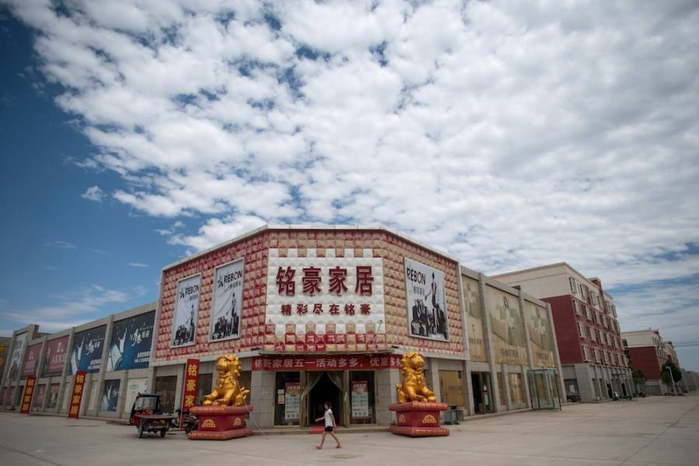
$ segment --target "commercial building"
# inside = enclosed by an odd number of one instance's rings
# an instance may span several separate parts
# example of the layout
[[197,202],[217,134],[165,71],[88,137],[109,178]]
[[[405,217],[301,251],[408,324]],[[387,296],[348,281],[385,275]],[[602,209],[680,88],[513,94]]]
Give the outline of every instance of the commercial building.
[[648,395],[663,395],[667,393],[672,393],[672,387],[667,385],[662,382],[661,367],[668,359],[672,359],[679,366],[675,350],[671,343],[664,341],[658,329],[643,330],[624,332],[622,334],[623,343],[628,357],[632,366],[642,372],[646,379],[645,384],[645,390]]
[[[87,383],[91,392],[80,411],[89,415],[124,417],[130,403],[124,399],[132,385],[162,394],[166,411],[183,405],[186,360],[199,359],[198,400],[215,384],[215,361],[221,354],[236,353],[242,361],[241,384],[251,389],[252,424],[261,427],[307,428],[321,414],[323,401],[332,401],[339,425],[389,425],[393,419],[387,405],[396,401],[400,356],[415,349],[425,355],[427,381],[438,399],[455,407],[456,414],[467,416],[525,409],[559,408],[563,382],[549,305],[533,296],[461,266],[456,259],[382,227],[347,227],[265,226],[163,268],[152,330],[152,345],[147,368],[121,370],[108,365],[112,350],[101,353],[101,361]],[[152,312],[153,304],[47,337],[43,343],[68,336],[67,348],[86,348],[77,334],[103,328],[104,347],[119,347],[123,335],[115,323],[133,315]],[[68,408],[65,393],[70,393],[71,367],[66,360],[57,381],[40,376],[39,385],[58,386],[61,408],[49,408],[44,399],[38,409],[64,413]],[[23,377],[14,377],[2,382],[5,405],[16,407]]]
[[68,414],[74,374],[79,371],[86,372],[85,389],[79,414],[85,416],[97,416],[107,418],[127,418],[135,394],[153,388],[147,382],[152,379],[152,371],[149,367],[156,303],[151,303],[51,335],[39,333],[37,324],[14,331],[10,348],[11,368],[5,371],[1,386],[0,402],[5,409],[18,408],[28,376],[36,377],[35,392],[31,402],[31,412]]
[[566,391],[580,396],[581,401],[586,402],[613,399],[615,391],[624,397],[634,392],[632,375],[622,344],[616,309],[612,296],[605,292],[600,278],[587,278],[568,264],[564,262],[496,275],[493,278],[521,290],[550,304],[552,311]]

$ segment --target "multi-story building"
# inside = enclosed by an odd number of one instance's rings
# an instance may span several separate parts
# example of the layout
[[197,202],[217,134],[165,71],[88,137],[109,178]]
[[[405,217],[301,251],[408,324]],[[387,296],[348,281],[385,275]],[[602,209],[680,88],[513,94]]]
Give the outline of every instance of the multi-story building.
[[646,393],[650,395],[662,395],[672,392],[672,388],[662,383],[661,367],[669,359],[673,360],[679,366],[675,350],[670,342],[665,342],[660,334],[658,329],[648,329],[646,330],[630,331],[622,333],[622,338],[625,350],[632,366],[636,369],[640,370],[646,378],[645,385]]
[[[12,346],[14,372],[5,371],[0,399],[6,407],[16,407],[28,377],[35,375],[38,394],[30,403],[33,411],[63,414],[75,408],[83,415],[125,418],[134,392],[148,391],[160,392],[165,410],[187,406],[190,395],[184,396],[186,361],[198,359],[198,400],[215,386],[215,360],[222,354],[237,353],[242,363],[241,384],[250,389],[254,425],[264,427],[308,428],[325,401],[331,400],[339,425],[389,425],[394,418],[387,406],[396,401],[400,356],[416,349],[426,358],[426,377],[437,398],[467,416],[520,410],[560,407],[563,385],[550,308],[545,302],[460,265],[455,258],[381,227],[308,227],[273,226],[261,228],[162,268],[158,301],[49,336],[38,336],[36,326],[15,331]],[[80,407],[70,404],[75,372],[86,372],[84,394]],[[136,341],[141,349],[124,354]]]
[[623,396],[633,394],[633,380],[623,348],[616,310],[612,296],[605,292],[600,279],[586,277],[565,262],[497,275],[492,277],[547,302],[551,306],[566,390],[569,394],[578,394],[583,402],[611,399],[616,392]]

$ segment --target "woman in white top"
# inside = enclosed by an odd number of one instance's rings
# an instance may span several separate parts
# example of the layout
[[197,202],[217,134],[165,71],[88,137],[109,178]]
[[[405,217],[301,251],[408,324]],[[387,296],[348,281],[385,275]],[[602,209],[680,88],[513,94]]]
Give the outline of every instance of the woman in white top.
[[336,425],[335,419],[332,411],[330,402],[324,402],[325,411],[324,416],[316,419],[315,422],[318,422],[324,419],[325,425],[324,431],[322,433],[322,437],[320,445],[316,445],[316,449],[322,449],[326,436],[328,433],[334,438],[337,443],[336,448],[341,448],[341,445],[339,441],[334,432]]

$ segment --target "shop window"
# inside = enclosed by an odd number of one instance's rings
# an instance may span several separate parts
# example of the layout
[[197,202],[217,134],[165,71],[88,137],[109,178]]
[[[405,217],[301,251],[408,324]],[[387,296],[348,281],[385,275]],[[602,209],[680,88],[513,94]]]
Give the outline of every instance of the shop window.
[[439,370],[440,388],[440,398],[442,402],[461,410],[465,409],[465,392],[463,375],[462,371],[457,371]]
[[275,377],[275,425],[299,425],[300,421],[301,407],[301,391],[300,372],[276,372]]
[[518,373],[510,373],[508,374],[510,393],[510,399],[513,404],[519,404],[524,403],[523,385],[523,381],[522,374]]
[[506,409],[507,404],[507,400],[504,377],[502,372],[498,372],[497,375],[498,384],[499,398],[500,404],[502,409]]
[[350,371],[349,375],[350,379],[350,424],[376,424],[375,393],[375,371]]
[[58,397],[60,385],[60,384],[55,383],[57,384],[51,384],[48,396],[50,396],[49,397],[47,404],[47,408],[50,409],[55,409],[58,403]]
[[163,377],[156,377],[154,392],[161,395],[161,410],[165,413],[174,413],[175,408],[175,404],[177,380],[177,376],[165,376]]
[[204,400],[204,396],[210,394],[212,391],[212,386],[213,374],[209,373],[205,374],[199,373],[198,379],[197,392],[197,398],[196,405],[201,406]]

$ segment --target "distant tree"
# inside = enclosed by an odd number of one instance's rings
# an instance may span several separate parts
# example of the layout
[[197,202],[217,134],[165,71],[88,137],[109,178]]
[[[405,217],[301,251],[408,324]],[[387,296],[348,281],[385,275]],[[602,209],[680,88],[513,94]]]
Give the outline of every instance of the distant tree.
[[679,382],[682,378],[682,374],[681,369],[671,360],[673,359],[668,359],[661,368],[662,380],[666,385],[672,385],[673,379],[675,383]]
[[634,381],[634,383],[641,384],[645,383],[647,379],[643,373],[640,369],[636,369],[633,365],[629,364],[629,368],[631,369],[632,373],[632,377]]

